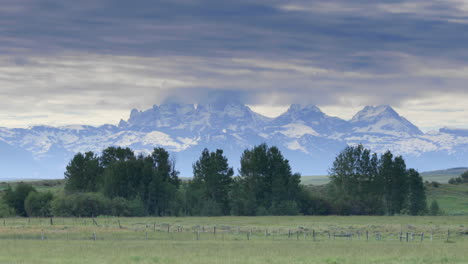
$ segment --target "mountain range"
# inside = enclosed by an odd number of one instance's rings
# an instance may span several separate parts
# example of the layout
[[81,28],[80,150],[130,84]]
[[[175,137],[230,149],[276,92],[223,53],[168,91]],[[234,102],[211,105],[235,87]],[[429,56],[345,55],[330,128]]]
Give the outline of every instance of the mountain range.
[[103,125],[98,127],[81,125],[73,125],[60,127],[36,126],[27,129],[17,128],[0,128],[0,178],[6,179],[25,178],[62,178],[66,165],[76,152],[94,151],[98,153],[108,146],[116,146],[129,147],[139,153],[150,153],[154,147],[163,146],[175,157],[176,165],[182,176],[189,177],[193,174],[191,167],[205,147],[211,150],[218,148],[223,149],[232,166],[238,168],[241,154],[246,149],[264,142],[270,145],[277,145],[289,160],[294,171],[300,172],[304,175],[322,175],[326,174],[336,155],[347,145],[363,144],[379,154],[389,150],[396,154],[403,155],[408,166],[423,171],[451,167],[467,166],[468,150],[468,130],[447,128],[442,128],[438,131],[425,133],[409,121],[400,115],[389,105],[367,106],[356,114],[351,120],[345,120],[325,114],[316,105],[291,105],[286,112],[275,118],[268,118],[252,111],[248,106],[236,101],[223,100],[204,104],[188,104],[168,103],[143,111],[133,109],[128,120],[121,120],[118,125]]

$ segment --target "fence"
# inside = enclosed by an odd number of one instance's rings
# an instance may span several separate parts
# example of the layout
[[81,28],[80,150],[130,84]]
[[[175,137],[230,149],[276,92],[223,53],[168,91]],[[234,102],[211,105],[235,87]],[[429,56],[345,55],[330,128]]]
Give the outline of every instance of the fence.
[[139,222],[124,224],[117,218],[61,218],[39,219],[13,218],[7,220],[3,218],[3,226],[0,226],[0,239],[59,240],[89,240],[93,241],[112,240],[171,240],[184,241],[193,240],[197,241],[202,240],[279,240],[289,240],[319,242],[326,241],[368,241],[384,242],[397,241],[403,243],[420,243],[436,241],[451,242],[463,240],[468,236],[468,230],[462,227],[458,228],[446,229],[439,227],[420,227],[408,226],[407,230],[384,229],[380,230],[375,227],[368,228],[360,227],[347,228],[332,226],[327,228],[321,227],[314,228],[312,225],[308,227],[283,228],[279,227],[262,227],[231,225],[183,225],[176,223]]

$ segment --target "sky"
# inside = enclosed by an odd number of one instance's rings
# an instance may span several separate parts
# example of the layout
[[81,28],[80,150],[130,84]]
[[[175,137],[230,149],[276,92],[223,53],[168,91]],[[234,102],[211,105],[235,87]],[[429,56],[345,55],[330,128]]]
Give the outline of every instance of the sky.
[[316,104],[327,114],[348,119],[366,105],[388,104],[424,131],[435,130],[443,126],[468,128],[468,0],[435,0],[381,1],[359,0],[304,1],[248,0],[227,1],[211,0],[202,1],[180,0],[158,1],[88,0],[72,1],[50,0],[2,0],[0,11],[0,127],[26,127],[34,125],[113,124],[128,117],[132,108],[146,109],[171,99],[186,103],[202,103],[214,95],[234,96],[262,114],[272,117],[281,114],[291,103]]

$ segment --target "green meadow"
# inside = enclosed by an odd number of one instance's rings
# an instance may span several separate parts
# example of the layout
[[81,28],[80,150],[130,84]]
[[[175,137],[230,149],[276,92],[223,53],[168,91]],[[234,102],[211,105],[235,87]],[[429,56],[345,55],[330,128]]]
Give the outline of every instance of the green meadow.
[[[304,216],[282,217],[268,216],[266,217],[196,217],[178,218],[174,217],[122,218],[109,217],[87,218],[55,218],[51,220],[47,218],[7,218],[0,221],[0,263],[200,263],[467,263],[468,259],[468,216],[413,217],[409,216]],[[407,243],[406,238],[407,232],[409,238]],[[450,234],[447,240],[448,230]]]

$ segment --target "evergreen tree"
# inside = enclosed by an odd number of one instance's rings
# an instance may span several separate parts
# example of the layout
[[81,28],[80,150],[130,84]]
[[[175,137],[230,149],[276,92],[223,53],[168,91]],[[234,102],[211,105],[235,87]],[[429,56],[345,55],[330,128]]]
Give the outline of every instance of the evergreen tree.
[[193,166],[194,175],[193,182],[193,188],[201,190],[203,196],[199,197],[204,201],[209,200],[214,201],[224,215],[229,214],[230,210],[229,205],[229,197],[228,197],[231,185],[233,180],[232,177],[234,173],[233,168],[229,166],[227,158],[223,155],[223,151],[219,149],[211,153],[206,149],[204,149],[198,161]]
[[427,206],[425,190],[423,180],[419,173],[413,169],[409,169],[408,172],[408,186],[409,192],[408,201],[409,213],[412,215],[419,215],[425,213]]

